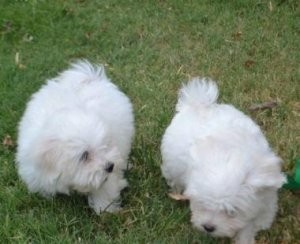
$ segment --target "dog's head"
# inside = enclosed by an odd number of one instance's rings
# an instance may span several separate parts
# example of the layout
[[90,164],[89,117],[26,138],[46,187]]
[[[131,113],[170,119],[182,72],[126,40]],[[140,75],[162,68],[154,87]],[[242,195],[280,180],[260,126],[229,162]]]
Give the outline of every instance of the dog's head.
[[[122,160],[116,146],[114,144],[107,128],[98,117],[79,111],[64,110],[52,117],[46,124],[43,131],[40,136],[36,150],[36,154],[38,166],[45,176],[45,180],[55,181],[56,187],[58,189],[68,186],[68,188],[81,192],[88,192],[101,186],[106,180],[109,175],[117,169]],[[55,182],[49,182],[51,185]]]
[[[259,210],[260,206],[257,204],[263,204],[256,198],[256,194],[250,189],[246,189],[239,193],[234,197],[228,195],[218,196],[217,199],[213,199],[213,197],[202,197],[188,193],[187,194],[190,200],[190,205],[192,214],[191,221],[196,228],[213,236],[222,236],[231,237],[235,236],[237,232],[245,227],[256,215]],[[228,191],[227,194],[231,194]]]
[[[194,152],[194,157],[199,158],[198,153],[203,153],[201,157],[202,162],[197,162],[198,170],[191,168],[190,178],[187,189],[184,193],[189,200],[192,213],[191,221],[196,228],[214,236],[220,236],[233,237],[239,231],[265,211],[269,211],[268,208],[272,208],[276,212],[277,205],[276,201],[277,199],[276,192],[286,180],[284,174],[281,173],[281,159],[274,155],[271,151],[265,155],[259,154],[249,156],[247,153],[238,151],[231,151],[227,148],[214,148],[214,145],[206,144],[207,148],[203,147]],[[218,149],[214,153],[208,154],[200,151],[203,150],[211,150]]]

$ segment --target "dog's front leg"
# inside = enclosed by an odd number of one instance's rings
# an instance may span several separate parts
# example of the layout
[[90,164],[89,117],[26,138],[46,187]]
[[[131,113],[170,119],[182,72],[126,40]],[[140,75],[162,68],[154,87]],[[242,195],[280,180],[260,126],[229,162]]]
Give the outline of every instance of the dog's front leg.
[[234,239],[234,244],[254,244],[255,242],[255,233],[253,223],[250,223],[243,229],[239,231]]
[[101,214],[100,213],[105,211],[110,212],[116,212],[120,210],[120,194],[121,190],[125,188],[128,184],[126,180],[126,179],[123,178],[123,175],[115,174],[110,174],[107,179],[106,181],[100,188],[93,191],[89,193],[88,198],[89,206],[94,209],[97,214]]

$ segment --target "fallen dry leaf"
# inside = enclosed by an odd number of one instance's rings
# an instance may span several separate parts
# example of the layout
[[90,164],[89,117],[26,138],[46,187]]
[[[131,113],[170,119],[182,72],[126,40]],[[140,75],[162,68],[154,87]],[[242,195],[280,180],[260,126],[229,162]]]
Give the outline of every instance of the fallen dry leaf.
[[251,105],[249,108],[250,111],[255,111],[260,110],[271,109],[277,106],[278,104],[278,102],[276,101],[269,101],[267,102],[263,102],[265,103]]
[[168,193],[168,196],[173,199],[179,201],[185,201],[189,200],[187,197],[181,194],[175,193]]
[[247,68],[251,68],[255,63],[255,61],[251,60],[246,60],[244,64],[245,67]]
[[10,147],[14,145],[13,140],[12,140],[10,135],[6,135],[3,140],[2,144],[7,147]]
[[242,36],[242,32],[240,31],[236,31],[238,32],[233,33],[232,36],[235,41],[239,41],[240,40]]

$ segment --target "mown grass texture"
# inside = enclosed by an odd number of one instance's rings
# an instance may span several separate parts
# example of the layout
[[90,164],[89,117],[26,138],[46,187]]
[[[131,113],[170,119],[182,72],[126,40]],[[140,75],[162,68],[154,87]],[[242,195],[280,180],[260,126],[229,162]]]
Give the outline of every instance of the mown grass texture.
[[[189,221],[190,215],[188,205],[170,200],[166,194],[168,189],[160,171],[161,158],[159,149],[161,138],[174,113],[178,90],[182,82],[194,76],[208,76],[218,81],[221,102],[231,103],[252,117],[262,128],[274,149],[284,159],[284,171],[291,174],[294,169],[295,159],[300,157],[299,144],[300,89],[299,72],[300,51],[299,44],[299,2],[290,0],[272,1],[231,0],[195,1],[151,1],[43,0],[0,0],[0,138],[3,142],[7,135],[11,136],[13,144],[5,143],[0,145],[0,243],[223,243],[228,243],[227,239],[215,239],[204,235],[193,229]],[[18,177],[14,163],[17,133],[17,124],[31,95],[49,78],[66,68],[70,62],[83,57],[97,63],[104,63],[108,75],[133,101],[136,123],[136,135],[130,160],[134,167],[127,174],[130,186],[123,194],[124,209],[121,213],[96,215],[89,209],[85,198],[79,195],[58,197],[48,200],[34,194],[29,194],[25,186]],[[279,208],[278,215],[271,229],[260,233],[257,237],[257,243],[297,243],[300,239],[300,205],[299,194],[281,189],[279,196]],[[278,105],[272,109],[250,112],[249,108],[252,104],[261,103],[266,101],[277,101]]]

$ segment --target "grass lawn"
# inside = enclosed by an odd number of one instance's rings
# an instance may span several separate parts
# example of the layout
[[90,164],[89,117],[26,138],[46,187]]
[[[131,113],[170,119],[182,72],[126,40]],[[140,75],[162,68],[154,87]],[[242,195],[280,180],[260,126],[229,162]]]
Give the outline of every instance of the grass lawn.
[[[300,24],[300,9],[298,0],[280,0],[276,1],[252,0],[155,1],[113,0],[102,1],[92,0],[0,0],[0,206],[0,243],[193,243],[227,243],[229,240],[209,238],[193,229],[189,221],[190,215],[188,205],[174,201],[166,196],[168,189],[160,172],[160,140],[173,115],[178,89],[182,82],[194,76],[208,76],[218,80],[220,91],[220,101],[233,104],[253,118],[262,128],[274,149],[284,160],[284,171],[293,173],[295,160],[300,157]],[[105,64],[107,73],[131,99],[134,105],[136,120],[136,136],[130,160],[134,167],[128,172],[129,188],[123,194],[124,210],[118,214],[104,214],[97,216],[88,206],[85,198],[78,195],[71,197],[61,195],[49,201],[35,194],[29,194],[24,184],[19,180],[14,163],[18,122],[30,97],[45,81],[64,69],[77,58],[86,58],[94,62]],[[258,243],[300,243],[300,195],[283,189],[279,195],[279,209],[277,218],[270,230],[260,232],[257,237]],[[250,112],[249,106],[267,101],[277,101],[278,105],[272,109]],[[13,144],[3,142],[7,135],[11,136]]]

